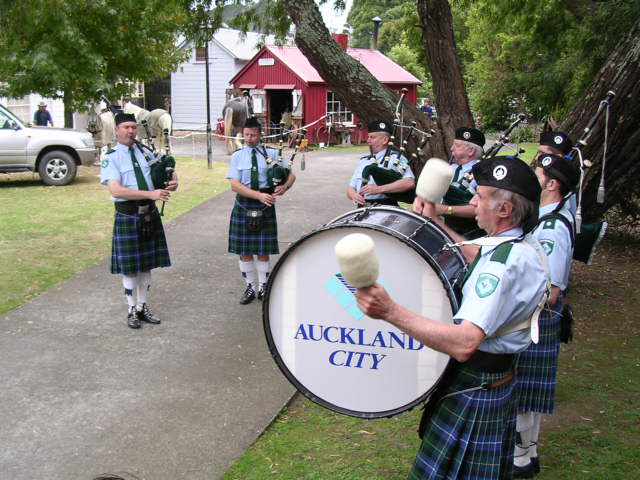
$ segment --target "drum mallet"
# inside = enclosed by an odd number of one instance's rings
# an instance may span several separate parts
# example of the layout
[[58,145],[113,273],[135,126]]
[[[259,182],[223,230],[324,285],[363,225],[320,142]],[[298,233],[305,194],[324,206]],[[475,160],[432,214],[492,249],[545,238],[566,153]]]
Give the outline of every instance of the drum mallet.
[[444,160],[437,158],[431,158],[426,162],[418,180],[416,188],[416,195],[426,201],[433,203],[440,203],[448,189],[453,177],[453,172],[449,163]]
[[374,242],[370,236],[360,233],[354,233],[345,236],[335,245],[335,253],[342,275],[349,285],[358,288],[370,286],[376,282],[379,272],[379,264]]

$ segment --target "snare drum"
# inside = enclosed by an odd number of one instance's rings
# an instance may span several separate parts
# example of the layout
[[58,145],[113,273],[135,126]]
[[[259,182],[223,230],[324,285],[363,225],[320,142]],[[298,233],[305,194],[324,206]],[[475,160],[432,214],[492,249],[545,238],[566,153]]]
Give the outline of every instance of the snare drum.
[[358,308],[354,294],[355,290],[340,274],[334,250],[336,243],[349,233],[366,233],[374,240],[379,260],[379,283],[383,285],[395,301],[412,311],[444,323],[452,323],[452,316],[459,306],[461,285],[467,268],[465,259],[458,248],[442,249],[451,239],[433,223],[409,211],[392,207],[373,207],[348,212],[295,242],[281,257],[274,267],[266,287],[263,309],[263,322],[269,348],[280,369],[296,388],[311,400],[337,412],[361,418],[389,417],[411,408],[425,399],[437,384],[448,363],[450,357],[425,346],[385,321],[370,319]]

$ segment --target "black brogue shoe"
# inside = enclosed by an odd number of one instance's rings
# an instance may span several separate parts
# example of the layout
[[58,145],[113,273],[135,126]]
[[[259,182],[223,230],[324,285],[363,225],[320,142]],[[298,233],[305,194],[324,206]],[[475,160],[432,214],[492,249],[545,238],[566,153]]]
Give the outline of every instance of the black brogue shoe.
[[135,307],[131,307],[129,310],[127,319],[127,323],[129,327],[134,329],[138,329],[141,327],[141,323],[136,312]]
[[253,285],[248,285],[239,302],[241,305],[245,305],[250,303],[255,299],[256,295],[256,294],[252,286]]
[[139,320],[144,321],[148,323],[155,324],[160,324],[161,320],[153,315],[150,311],[148,306],[145,302],[142,307],[142,310],[138,311],[137,313]]

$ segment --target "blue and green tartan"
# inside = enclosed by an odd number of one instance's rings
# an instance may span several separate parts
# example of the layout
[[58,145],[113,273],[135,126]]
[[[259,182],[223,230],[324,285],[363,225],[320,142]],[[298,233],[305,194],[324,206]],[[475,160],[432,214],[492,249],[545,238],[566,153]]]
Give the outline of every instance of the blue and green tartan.
[[[259,201],[238,195],[231,214],[229,230],[228,252],[241,255],[265,255],[278,254],[279,250],[277,234],[277,222],[275,206],[268,208],[264,210],[265,205]],[[264,217],[264,221],[262,229],[258,232],[250,232],[247,226],[246,210],[257,209],[263,210]]]
[[516,384],[518,397],[518,411],[553,414],[559,351],[559,340],[562,304],[559,298],[553,311],[544,310],[539,317],[539,344],[532,343],[527,349],[519,354]]
[[[516,404],[514,380],[509,382],[489,391],[478,390],[466,393],[462,393],[440,400],[428,421],[422,443],[408,480],[442,479],[456,480],[483,480],[512,479],[513,449],[515,438]],[[490,373],[480,372],[462,364],[453,381],[444,394],[478,386],[485,382],[494,382],[504,378],[507,373]]]
[[147,240],[140,239],[137,229],[138,214],[128,215],[116,212],[115,216],[112,240],[111,273],[116,274],[135,274],[148,271],[154,268],[167,267],[171,265],[169,254],[164,231],[159,213],[155,210],[152,216],[155,232],[152,238]]

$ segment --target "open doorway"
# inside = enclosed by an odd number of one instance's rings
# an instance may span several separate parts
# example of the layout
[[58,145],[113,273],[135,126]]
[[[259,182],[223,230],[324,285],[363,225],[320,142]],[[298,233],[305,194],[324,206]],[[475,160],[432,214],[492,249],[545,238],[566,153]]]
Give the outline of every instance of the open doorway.
[[[293,96],[292,94],[293,90],[267,90],[267,94],[269,105],[269,130],[274,133],[279,133],[280,127],[280,123],[283,119],[283,115],[286,112],[290,113],[284,118],[291,118],[291,112],[293,108]],[[290,125],[285,125],[285,128],[291,128]]]

